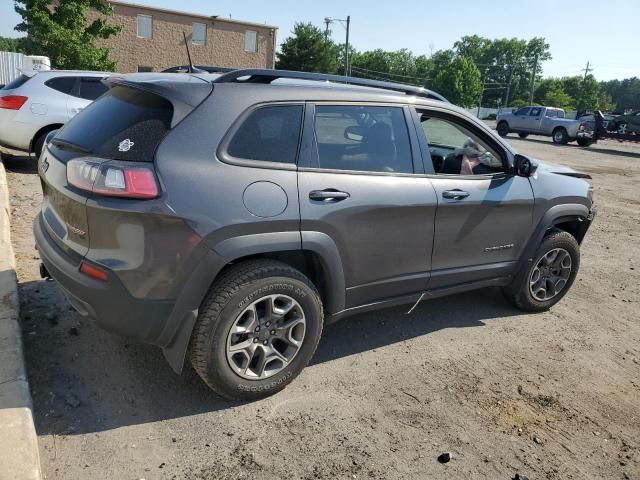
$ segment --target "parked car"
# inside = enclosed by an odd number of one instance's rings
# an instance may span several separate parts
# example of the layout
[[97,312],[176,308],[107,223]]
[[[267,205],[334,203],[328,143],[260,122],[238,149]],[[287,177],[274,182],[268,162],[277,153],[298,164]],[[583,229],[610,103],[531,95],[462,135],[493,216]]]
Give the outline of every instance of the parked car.
[[606,126],[607,131],[616,132],[622,134],[628,134],[635,133],[636,135],[640,135],[640,110],[634,112],[618,116],[610,120]]
[[25,72],[0,90],[0,145],[15,150],[34,153],[39,157],[46,135],[51,131],[59,128],[80,111],[105,92],[108,88],[100,81],[110,74],[103,72],[62,71],[51,70]]
[[512,112],[503,112],[498,115],[496,129],[501,137],[505,137],[511,132],[518,133],[521,138],[525,138],[530,134],[551,136],[555,144],[564,144],[576,140],[579,127],[581,122],[577,120],[566,119],[564,110],[556,108],[539,106],[528,106],[517,109]]
[[202,379],[224,398],[256,399],[272,394],[289,384],[312,358],[325,324],[353,314],[406,303],[410,313],[422,300],[489,286],[501,287],[507,299],[520,309],[537,312],[550,308],[568,292],[579,268],[581,243],[595,213],[587,176],[563,167],[545,166],[517,153],[482,122],[433,92],[416,87],[352,78],[348,87],[339,85],[345,77],[273,70],[240,70],[221,75],[134,74],[105,80],[111,89],[48,139],[38,165],[45,198],[33,228],[42,263],[42,274],[57,280],[73,306],[105,329],[161,347],[172,368],[179,373],[187,356]]

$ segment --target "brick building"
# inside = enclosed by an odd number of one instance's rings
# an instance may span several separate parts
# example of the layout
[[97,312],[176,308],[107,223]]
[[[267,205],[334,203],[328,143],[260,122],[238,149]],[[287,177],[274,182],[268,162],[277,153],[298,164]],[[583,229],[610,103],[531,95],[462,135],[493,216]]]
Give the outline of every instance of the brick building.
[[[105,40],[98,40],[96,45],[107,46],[110,50],[110,57],[117,62],[116,72],[124,73],[142,71],[159,71],[172,66],[188,64],[183,35],[183,30],[187,37],[194,65],[207,65],[238,68],[274,68],[277,27],[266,25],[146,6],[118,1],[110,0],[115,14],[107,19],[109,23],[123,26],[121,32]],[[96,18],[100,15],[96,10],[88,13],[89,21]]]

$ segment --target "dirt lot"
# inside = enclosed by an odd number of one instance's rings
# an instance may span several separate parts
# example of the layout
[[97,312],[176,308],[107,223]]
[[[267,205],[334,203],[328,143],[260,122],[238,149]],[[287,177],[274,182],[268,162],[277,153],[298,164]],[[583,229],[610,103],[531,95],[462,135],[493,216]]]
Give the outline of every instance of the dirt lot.
[[[604,142],[587,149],[554,146],[549,139],[534,137],[527,140],[510,139],[521,153],[574,167],[592,174],[599,214],[584,243],[581,270],[571,293],[547,314],[526,315],[504,304],[499,291],[491,289],[423,303],[408,317],[401,308],[361,315],[328,327],[312,364],[284,391],[269,399],[247,404],[223,402],[208,391],[189,367],[181,377],[173,374],[157,348],[132,343],[102,331],[73,312],[53,282],[40,281],[30,226],[40,200],[40,189],[32,160],[6,160],[13,203],[13,238],[17,259],[24,333],[43,469],[47,479],[82,479],[391,478],[475,478],[510,479],[518,472],[532,479],[640,478],[640,146]],[[450,463],[440,464],[436,457],[446,451],[454,453]]]

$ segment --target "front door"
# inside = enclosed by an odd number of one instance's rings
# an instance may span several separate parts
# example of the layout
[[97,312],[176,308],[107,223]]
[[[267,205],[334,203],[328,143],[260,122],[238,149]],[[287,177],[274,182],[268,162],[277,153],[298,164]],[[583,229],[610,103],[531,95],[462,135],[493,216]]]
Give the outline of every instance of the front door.
[[418,113],[432,158],[443,158],[442,164],[430,178],[437,195],[438,207],[436,215],[431,279],[429,289],[505,276],[511,273],[525,246],[532,228],[533,194],[528,178],[520,177],[508,173],[507,153],[487,132],[460,116],[424,110]]
[[337,105],[310,105],[305,119],[305,137],[311,132],[313,136],[307,155],[307,165],[300,164],[298,176],[303,247],[305,231],[322,233],[330,237],[337,247],[344,270],[346,289],[346,308],[353,307],[384,299],[423,292],[426,288],[430,269],[436,199],[433,188],[422,170],[415,129],[407,129],[411,118],[405,106]]

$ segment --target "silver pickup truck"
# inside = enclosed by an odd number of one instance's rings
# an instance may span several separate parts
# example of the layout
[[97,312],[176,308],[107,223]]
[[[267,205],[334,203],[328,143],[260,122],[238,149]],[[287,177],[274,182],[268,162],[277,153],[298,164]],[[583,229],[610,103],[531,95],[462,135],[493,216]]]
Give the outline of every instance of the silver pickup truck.
[[505,137],[511,132],[517,132],[521,138],[525,138],[530,134],[551,136],[555,144],[565,144],[571,141],[577,140],[577,135],[581,121],[577,120],[566,119],[564,110],[558,108],[539,106],[528,106],[515,109],[511,112],[506,112],[500,113],[497,117],[497,123],[496,130],[500,136]]

